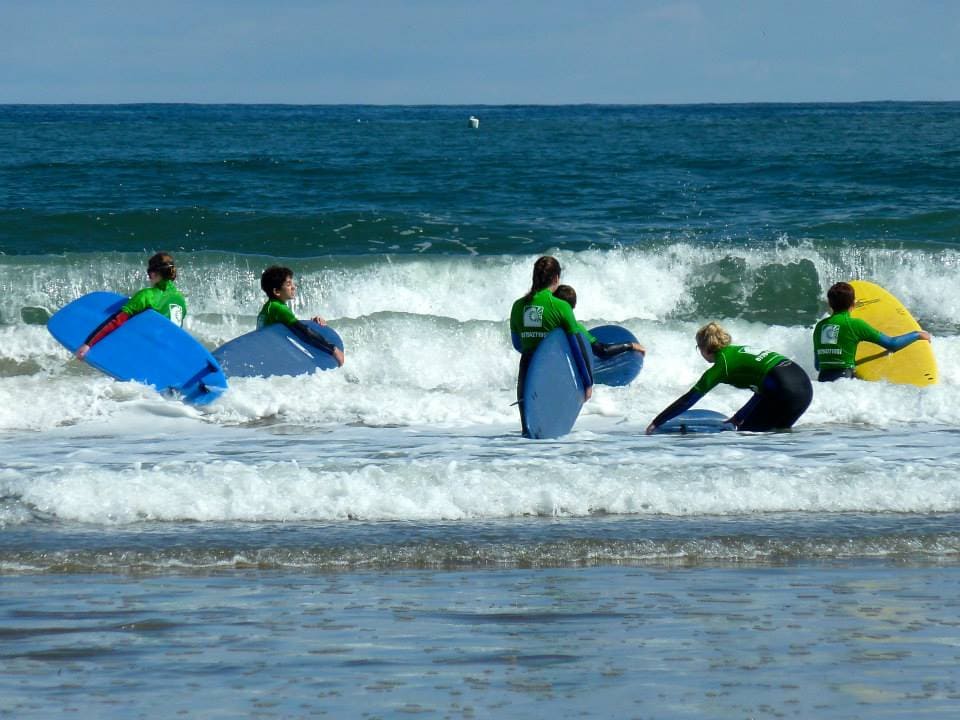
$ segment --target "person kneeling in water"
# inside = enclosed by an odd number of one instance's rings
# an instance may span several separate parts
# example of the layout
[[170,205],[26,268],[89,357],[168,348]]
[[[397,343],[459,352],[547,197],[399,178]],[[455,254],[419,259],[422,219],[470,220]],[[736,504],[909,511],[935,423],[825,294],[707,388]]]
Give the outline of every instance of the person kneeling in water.
[[849,313],[855,304],[855,289],[848,282],[838,282],[829,289],[827,295],[832,314],[817,323],[813,335],[815,366],[819,372],[817,380],[821,382],[830,382],[838,379],[854,377],[857,347],[860,341],[872,342],[891,352],[896,352],[921,339],[929,342],[931,337],[927,331],[914,331],[891,337],[881,333],[864,320],[851,317]]
[[[603,359],[610,358],[628,351],[633,351],[645,354],[645,350],[643,346],[636,342],[612,343],[603,343],[594,338],[582,324],[577,322],[578,332],[583,333],[590,341],[590,345],[593,355]],[[561,284],[552,292],[556,298],[566,301],[572,309],[576,309],[577,299],[576,291],[572,286]]]
[[[306,342],[332,355],[339,366],[343,366],[345,360],[343,352],[303,321],[298,320],[286,304],[295,296],[296,286],[293,280],[293,271],[288,268],[274,265],[266,269],[261,275],[261,287],[268,299],[259,312],[257,319],[257,329],[261,329],[276,323],[282,323]],[[322,317],[318,316],[312,319],[320,325],[326,324]]]
[[805,371],[784,356],[771,351],[754,351],[743,346],[731,345],[731,337],[718,323],[712,322],[698,329],[696,343],[701,356],[713,365],[703,374],[694,387],[661,412],[645,430],[648,435],[654,432],[659,426],[690,408],[719,383],[723,383],[754,391],[754,396],[727,421],[742,431],[766,431],[790,428],[808,407],[812,399],[812,385]]

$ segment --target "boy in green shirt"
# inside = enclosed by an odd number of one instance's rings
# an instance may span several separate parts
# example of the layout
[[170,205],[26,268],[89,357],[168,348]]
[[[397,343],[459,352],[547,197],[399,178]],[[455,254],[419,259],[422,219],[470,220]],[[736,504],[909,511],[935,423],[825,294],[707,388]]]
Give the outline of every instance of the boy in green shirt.
[[855,303],[855,290],[848,282],[838,282],[829,289],[827,295],[832,314],[817,323],[813,335],[815,366],[819,372],[817,381],[830,382],[842,378],[853,378],[856,361],[857,344],[862,341],[875,343],[892,353],[922,339],[930,342],[930,334],[924,330],[910,332],[893,337],[881,333],[864,320],[851,317],[849,313]]
[[[266,269],[261,275],[261,287],[268,299],[259,312],[257,319],[257,328],[261,329],[276,323],[282,323],[306,342],[327,352],[333,356],[339,366],[344,366],[344,353],[307,324],[297,319],[287,304],[296,295],[296,286],[293,280],[293,271],[288,268],[274,265]],[[322,317],[318,316],[312,320],[321,325],[327,324]]]
[[[582,323],[577,322],[578,331],[586,336],[590,340],[592,353],[603,360],[630,351],[646,354],[643,346],[636,342],[610,343],[603,343],[597,340],[586,328]],[[560,284],[554,291],[554,296],[567,302],[573,311],[578,303],[575,289],[571,285]]]

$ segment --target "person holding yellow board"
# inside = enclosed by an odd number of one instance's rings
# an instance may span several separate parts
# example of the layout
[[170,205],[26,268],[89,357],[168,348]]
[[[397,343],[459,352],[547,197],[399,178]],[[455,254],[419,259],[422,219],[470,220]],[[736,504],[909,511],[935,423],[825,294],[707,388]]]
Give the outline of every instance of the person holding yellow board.
[[851,317],[850,313],[856,302],[855,288],[848,282],[838,282],[828,290],[827,297],[832,314],[818,323],[815,327],[813,337],[815,366],[818,371],[818,382],[830,382],[842,378],[853,378],[856,365],[857,345],[864,340],[880,346],[889,352],[896,352],[920,340],[930,341],[930,334],[922,329],[891,337],[879,331],[862,319]]

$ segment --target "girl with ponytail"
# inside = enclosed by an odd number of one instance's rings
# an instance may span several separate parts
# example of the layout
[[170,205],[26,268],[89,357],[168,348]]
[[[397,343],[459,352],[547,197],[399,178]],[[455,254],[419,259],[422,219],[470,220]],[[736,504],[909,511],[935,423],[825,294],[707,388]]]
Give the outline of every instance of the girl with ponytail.
[[728,420],[740,430],[765,431],[790,428],[808,407],[812,399],[812,385],[805,371],[784,356],[771,351],[756,351],[744,346],[732,345],[731,335],[717,322],[710,322],[696,332],[696,343],[701,356],[712,365],[690,390],[661,412],[646,429],[646,434],[652,434],[659,426],[690,408],[719,383],[723,383],[754,391],[753,397]]
[[76,358],[84,359],[92,346],[114,331],[136,314],[151,309],[155,310],[182,328],[187,306],[185,299],[174,283],[177,276],[177,270],[173,257],[167,253],[161,252],[155,254],[148,260],[147,275],[152,285],[135,293],[119,311],[96,328],[76,351]]
[[[523,393],[524,381],[531,357],[541,341],[553,330],[561,326],[570,336],[578,333],[578,325],[570,304],[552,295],[560,282],[561,267],[557,259],[551,256],[541,256],[534,265],[530,290],[513,304],[510,317],[511,338],[515,349],[521,352],[517,388],[517,394],[521,417],[521,425],[524,436],[528,436],[523,403]],[[576,359],[585,387],[585,400],[592,396],[592,379],[582,354]],[[592,336],[587,339],[593,341]]]

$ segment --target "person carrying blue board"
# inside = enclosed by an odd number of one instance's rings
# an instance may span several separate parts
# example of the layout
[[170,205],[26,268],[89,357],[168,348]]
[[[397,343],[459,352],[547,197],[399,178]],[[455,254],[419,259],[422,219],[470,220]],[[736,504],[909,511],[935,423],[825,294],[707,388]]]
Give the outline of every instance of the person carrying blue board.
[[919,340],[930,341],[930,333],[924,330],[914,331],[891,337],[877,330],[863,319],[851,317],[850,313],[856,302],[854,287],[846,282],[837,282],[828,290],[827,297],[832,314],[816,324],[813,335],[815,366],[819,373],[817,379],[821,382],[830,382],[843,378],[853,378],[858,343],[864,341],[873,343],[892,353],[906,347]]
[[731,344],[731,336],[718,323],[712,322],[700,328],[696,334],[696,343],[701,356],[712,365],[690,390],[656,416],[646,429],[646,434],[652,434],[659,426],[689,409],[718,384],[723,383],[754,391],[753,397],[728,420],[740,430],[751,431],[766,431],[790,428],[808,407],[812,399],[812,385],[805,371],[784,356],[768,350],[757,351],[741,346]]
[[76,358],[84,359],[92,346],[117,329],[135,315],[149,309],[153,309],[181,328],[187,312],[187,305],[184,297],[173,282],[177,276],[177,271],[173,257],[167,253],[160,252],[148,259],[147,274],[152,285],[135,293],[116,314],[106,320],[93,330],[82,345],[76,351]]
[[[591,350],[596,357],[606,359],[631,351],[646,354],[643,346],[637,342],[603,343],[596,339],[579,321],[577,327],[579,332],[591,339]],[[554,291],[554,296],[567,302],[574,311],[577,303],[576,290],[571,285],[560,284]]]
[[[257,328],[261,329],[276,323],[282,323],[304,341],[332,355],[339,366],[343,366],[345,360],[343,351],[314,330],[305,322],[298,320],[287,304],[296,295],[296,285],[293,280],[293,271],[286,267],[275,265],[267,268],[262,274],[260,284],[268,299],[259,312],[257,319]],[[321,325],[327,324],[322,317],[318,316],[311,319]]]
[[[553,295],[559,285],[561,270],[559,262],[553,256],[542,256],[534,263],[531,288],[525,295],[514,302],[511,310],[510,321],[511,339],[513,346],[521,355],[518,374],[517,393],[523,435],[528,436],[523,403],[523,391],[526,374],[533,354],[541,342],[552,330],[561,327],[570,335],[576,335],[581,327],[575,317],[572,309],[567,302]],[[592,394],[593,380],[578,343],[571,343],[578,369],[585,386],[584,399],[588,401]],[[585,333],[589,341],[595,340],[589,333]]]

